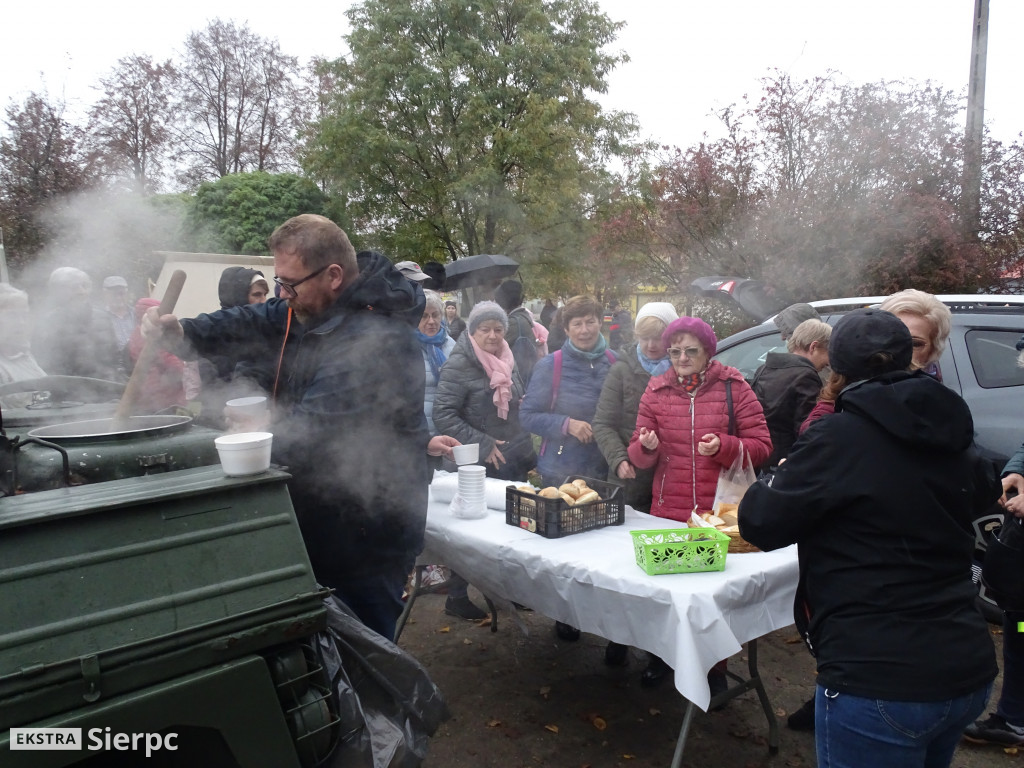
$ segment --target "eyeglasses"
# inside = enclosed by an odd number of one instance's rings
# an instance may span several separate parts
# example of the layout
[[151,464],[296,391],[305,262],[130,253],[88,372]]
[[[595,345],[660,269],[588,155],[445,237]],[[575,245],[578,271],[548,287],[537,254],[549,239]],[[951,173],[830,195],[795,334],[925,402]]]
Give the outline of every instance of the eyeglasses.
[[700,356],[702,351],[700,347],[694,347],[678,348],[672,347],[667,350],[670,357],[674,359],[678,358],[682,355],[689,359],[694,359]]
[[297,296],[297,287],[303,283],[321,274],[332,265],[329,264],[309,274],[305,277],[297,281],[289,283],[281,280],[275,275],[273,279],[276,285],[285,293],[293,296]]

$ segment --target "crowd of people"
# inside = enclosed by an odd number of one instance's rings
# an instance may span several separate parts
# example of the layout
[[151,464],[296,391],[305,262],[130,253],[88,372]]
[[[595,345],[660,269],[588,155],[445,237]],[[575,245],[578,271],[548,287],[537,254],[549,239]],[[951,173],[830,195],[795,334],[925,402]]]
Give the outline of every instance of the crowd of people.
[[[763,473],[739,506],[741,536],[764,550],[798,544],[800,573],[794,617],[818,663],[816,696],[789,720],[793,728],[814,728],[820,765],[947,765],[960,737],[1024,745],[1024,646],[1008,629],[1003,652],[1007,682],[995,713],[980,721],[997,669],[991,638],[976,608],[970,574],[974,516],[999,499],[1015,515],[1024,516],[1024,448],[1005,468],[1002,485],[973,448],[972,415],[961,397],[942,385],[938,363],[950,329],[950,310],[933,296],[910,288],[890,296],[879,307],[849,312],[832,328],[808,305],[791,305],[775,319],[788,351],[769,353],[749,384],[739,371],[715,359],[718,341],[710,325],[661,301],[644,304],[635,316],[615,305],[608,338],[603,305],[591,296],[573,296],[559,306],[548,300],[536,319],[523,305],[522,283],[506,280],[485,300],[464,308],[423,286],[431,278],[413,261],[394,263],[378,252],[355,252],[345,232],[323,216],[301,215],[282,224],[272,235],[273,284],[259,271],[231,267],[221,277],[221,309],[191,319],[162,315],[145,299],[127,313],[123,278],[104,280],[105,309],[81,301],[90,289],[77,270],[56,270],[50,286],[65,315],[45,328],[39,347],[30,347],[28,330],[12,320],[28,308],[22,292],[0,285],[6,333],[0,344],[0,373],[17,367],[24,376],[68,371],[105,378],[117,375],[118,344],[132,356],[145,339],[161,344],[170,376],[199,360],[204,391],[268,394],[275,463],[290,467],[289,489],[315,574],[373,630],[392,638],[402,606],[402,592],[423,543],[430,470],[458,444],[477,443],[488,477],[557,486],[575,475],[618,483],[632,508],[685,525],[694,514],[712,509],[720,473],[741,461]],[[474,621],[487,615],[469,600],[466,580],[451,574],[446,611]],[[649,656],[640,684],[656,686],[672,672],[661,658]],[[162,399],[184,400],[184,390],[158,379],[148,387]],[[724,658],[707,676],[713,696],[728,687]],[[609,642],[604,662],[625,665],[630,649]],[[581,634],[571,623],[555,622],[556,637],[571,643]],[[82,345],[80,333],[111,341]]]

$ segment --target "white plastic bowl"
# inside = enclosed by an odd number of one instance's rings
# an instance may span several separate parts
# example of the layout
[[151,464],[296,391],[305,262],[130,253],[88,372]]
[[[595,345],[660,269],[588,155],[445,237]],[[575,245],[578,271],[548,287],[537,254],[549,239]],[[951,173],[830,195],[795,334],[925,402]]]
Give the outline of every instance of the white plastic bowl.
[[460,465],[475,464],[479,459],[479,443],[474,444],[466,444],[453,447],[453,456],[456,464]]
[[258,417],[265,413],[267,409],[267,399],[264,395],[231,399],[226,402],[226,406],[229,416],[241,418],[251,418]]
[[272,433],[264,432],[247,432],[220,436],[214,439],[224,473],[229,476],[244,476],[262,473],[269,469],[271,457]]

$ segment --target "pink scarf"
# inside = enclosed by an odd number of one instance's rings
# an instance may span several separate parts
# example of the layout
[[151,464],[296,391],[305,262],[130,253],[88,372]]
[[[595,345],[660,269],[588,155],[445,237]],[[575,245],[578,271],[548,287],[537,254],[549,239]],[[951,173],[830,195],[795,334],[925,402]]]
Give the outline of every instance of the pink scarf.
[[493,401],[497,409],[497,415],[503,420],[508,418],[512,381],[511,376],[514,364],[514,358],[507,342],[502,339],[502,348],[500,357],[492,354],[481,349],[475,340],[470,335],[470,341],[478,360],[489,378],[490,387],[494,390]]

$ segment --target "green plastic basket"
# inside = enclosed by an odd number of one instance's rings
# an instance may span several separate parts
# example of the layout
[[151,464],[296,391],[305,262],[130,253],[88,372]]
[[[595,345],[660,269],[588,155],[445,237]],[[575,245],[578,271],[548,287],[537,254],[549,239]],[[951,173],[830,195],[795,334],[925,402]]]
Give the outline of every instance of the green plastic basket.
[[631,531],[637,564],[649,575],[714,571],[724,570],[730,536],[713,528],[686,528],[679,529],[639,530]]

